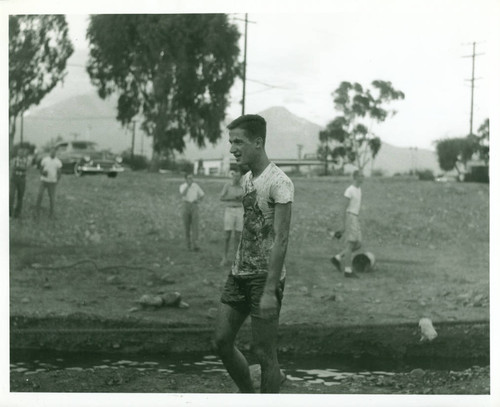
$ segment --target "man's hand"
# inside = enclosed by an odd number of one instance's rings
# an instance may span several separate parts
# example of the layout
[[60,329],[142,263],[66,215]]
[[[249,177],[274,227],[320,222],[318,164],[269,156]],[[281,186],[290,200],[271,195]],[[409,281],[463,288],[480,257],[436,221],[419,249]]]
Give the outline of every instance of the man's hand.
[[260,314],[262,318],[266,319],[276,317],[278,314],[278,301],[274,292],[264,291],[260,301]]

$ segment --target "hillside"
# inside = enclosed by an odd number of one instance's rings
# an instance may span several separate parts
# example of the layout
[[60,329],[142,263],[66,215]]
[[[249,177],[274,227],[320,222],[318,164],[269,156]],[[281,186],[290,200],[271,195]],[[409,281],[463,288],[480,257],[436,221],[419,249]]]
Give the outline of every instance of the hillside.
[[[258,113],[267,120],[268,136],[266,142],[266,149],[270,158],[274,159],[281,158],[298,158],[298,145],[302,145],[302,157],[307,154],[315,154],[318,146],[320,126],[296,116],[283,107],[273,107]],[[386,175],[392,175],[396,173],[404,173],[416,169],[430,169],[436,174],[440,172],[435,152],[423,149],[413,150],[402,147],[398,147],[382,142],[381,148],[373,164],[368,164],[367,169],[379,170]],[[188,141],[186,150],[182,156],[190,160],[203,159],[217,159],[228,156],[230,147],[225,134],[219,142],[202,150]]]
[[[103,147],[119,153],[131,147],[132,131],[124,128],[115,119],[116,98],[101,100],[96,93],[87,93],[68,98],[46,107],[33,110],[24,120],[24,139],[40,146],[57,137],[95,140]],[[266,143],[267,152],[271,159],[299,157],[299,144],[301,147],[301,156],[314,155],[317,149],[320,126],[293,114],[284,107],[273,107],[258,113],[265,118],[268,124],[268,137]],[[435,173],[440,172],[434,152],[422,149],[412,150],[383,143],[380,151],[373,165],[369,164],[367,168],[382,171],[385,175],[407,172],[413,169],[430,169]],[[229,156],[229,144],[225,130],[221,140],[214,145],[208,145],[202,150],[187,139],[185,152],[179,156],[190,160],[205,159],[217,159]],[[144,135],[137,124],[136,128],[135,153],[151,155],[150,139]],[[228,118],[224,126],[233,119]]]
[[[315,154],[317,148],[319,131],[322,130],[320,126],[298,117],[294,115],[285,108],[281,107],[273,107],[257,113],[265,118],[267,123],[267,131],[266,150],[270,158],[298,158],[298,144],[303,145],[302,150],[302,156],[305,154]],[[190,159],[217,159],[229,155],[229,145],[227,137],[227,132],[225,131],[220,141],[214,145],[210,145],[203,149],[198,148],[194,143],[188,141],[183,157]],[[233,119],[229,117],[224,124],[224,127]]]
[[[109,148],[114,152],[120,153],[131,146],[132,132],[124,128],[115,120],[116,112],[115,108],[116,98],[105,100],[100,99],[95,92],[72,97],[44,108],[37,109],[24,118],[24,139],[40,147],[59,136],[65,139],[77,139],[97,141],[103,148]],[[140,153],[141,133],[137,127],[136,136],[135,151]],[[150,154],[150,149],[146,149],[146,153]],[[150,145],[145,141],[146,148]],[[15,140],[20,140],[18,134]]]

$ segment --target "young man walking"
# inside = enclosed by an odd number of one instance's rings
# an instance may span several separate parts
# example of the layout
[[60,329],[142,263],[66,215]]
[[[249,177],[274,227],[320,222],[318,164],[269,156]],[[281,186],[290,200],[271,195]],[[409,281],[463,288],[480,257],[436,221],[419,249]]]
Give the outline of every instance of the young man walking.
[[277,334],[286,273],[284,262],[287,249],[294,192],[293,184],[283,171],[269,160],[265,151],[266,121],[259,115],[243,115],[228,125],[231,151],[239,165],[247,165],[251,169],[242,177],[244,217],[243,231],[234,262],[223,290],[216,325],[215,341],[218,352],[229,374],[242,393],[254,393],[247,360],[235,346],[235,338],[243,322],[250,314],[252,333],[252,347],[261,367],[261,393],[278,393],[282,379],[277,357]]
[[241,238],[241,234],[243,227],[243,212],[244,214],[242,203],[243,193],[243,189],[241,185],[241,173],[239,169],[231,173],[232,181],[225,184],[220,194],[220,200],[225,204],[224,217],[224,228],[225,234],[224,251],[221,266],[225,266],[228,265],[228,256],[231,239],[232,234],[236,245],[238,244]]
[[17,218],[21,216],[22,205],[26,184],[26,175],[29,164],[29,159],[27,156],[27,149],[22,146],[20,146],[15,157],[12,159],[10,167],[10,198],[9,215]]
[[353,171],[353,183],[344,191],[344,204],[341,212],[343,216],[342,227],[338,232],[344,236],[345,244],[345,249],[331,259],[331,261],[339,270],[343,272],[345,277],[358,277],[358,275],[352,271],[352,253],[361,248],[361,241],[362,237],[359,216],[361,205],[361,200],[362,196],[361,185],[364,178],[363,173],[359,170]]
[[55,196],[57,183],[59,182],[61,175],[62,163],[56,156],[56,149],[52,148],[50,151],[50,155],[45,157],[41,160],[40,167],[41,176],[40,181],[40,186],[36,203],[36,208],[35,217],[39,217],[41,202],[43,197],[44,191],[47,190],[50,203],[50,218],[54,218],[55,202]]
[[198,241],[199,219],[199,212],[198,203],[201,202],[204,196],[204,192],[198,184],[193,181],[193,176],[190,174],[185,174],[185,182],[181,185],[179,190],[182,198],[183,204],[182,214],[188,251],[189,250],[199,251]]

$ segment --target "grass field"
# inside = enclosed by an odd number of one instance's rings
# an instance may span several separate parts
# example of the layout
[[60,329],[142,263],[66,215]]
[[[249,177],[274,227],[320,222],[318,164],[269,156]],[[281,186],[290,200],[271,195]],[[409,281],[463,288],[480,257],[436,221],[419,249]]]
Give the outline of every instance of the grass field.
[[[66,315],[81,313],[116,319],[127,318],[168,322],[174,324],[212,324],[212,308],[217,307],[221,287],[229,270],[219,266],[223,244],[222,213],[217,197],[225,179],[198,179],[207,197],[201,206],[201,253],[186,251],[180,215],[179,185],[183,180],[156,174],[126,172],[114,179],[98,176],[64,176],[57,190],[56,221],[47,219],[48,203],[46,196],[41,218],[36,222],[32,215],[39,179],[34,171],[29,175],[23,219],[10,221],[10,315]],[[362,274],[359,280],[346,279],[332,268],[328,258],[341,247],[327,232],[336,228],[341,194],[350,181],[345,178],[293,179],[296,191],[287,263],[288,274],[281,320],[283,324],[312,323],[329,325],[416,322],[425,315],[435,321],[489,319],[489,185],[426,182],[395,177],[366,179],[363,188],[362,220],[365,249],[373,253],[377,260],[375,272]],[[143,294],[178,291],[191,307],[184,309],[136,310],[138,300]]]

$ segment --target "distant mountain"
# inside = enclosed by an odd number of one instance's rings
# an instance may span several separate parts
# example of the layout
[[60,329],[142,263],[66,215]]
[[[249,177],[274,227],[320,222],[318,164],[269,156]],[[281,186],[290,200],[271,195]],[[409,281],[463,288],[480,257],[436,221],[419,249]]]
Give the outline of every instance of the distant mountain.
[[[271,159],[298,158],[298,146],[302,145],[301,155],[315,155],[319,142],[319,133],[322,128],[318,125],[295,115],[283,107],[273,107],[258,113],[266,119],[267,129],[266,151]],[[413,150],[402,147],[398,147],[382,142],[382,146],[373,164],[369,163],[366,169],[379,170],[386,175],[392,175],[396,173],[405,173],[417,169],[429,169],[436,173],[440,172],[436,154],[432,151],[423,149]],[[182,156],[191,160],[199,160],[218,159],[229,156],[229,145],[226,133],[219,142],[212,146],[200,149],[191,142],[187,142],[187,148]]]
[[[298,145],[302,145],[302,157],[306,154],[315,154],[317,148],[320,126],[296,116],[283,107],[273,107],[257,113],[266,119],[267,126],[266,150],[270,158],[298,158]],[[214,145],[210,145],[203,149],[198,148],[192,141],[186,141],[186,149],[183,156],[189,159],[218,159],[229,155],[229,146],[227,133],[224,133],[220,141]],[[229,117],[224,124],[224,128],[233,120]]]
[[[124,129],[116,119],[116,97],[105,100],[100,99],[96,93],[88,93],[69,98],[46,107],[34,110],[24,118],[24,140],[31,142],[40,147],[60,135],[64,139],[71,139],[90,140],[98,142],[101,147],[110,149],[114,152],[119,153],[131,147],[132,133],[130,129]],[[142,132],[136,127],[135,152],[140,153],[142,137]],[[149,141],[144,139],[145,151],[150,155]],[[17,142],[20,135],[16,135]]]
[[[120,153],[132,146],[132,131],[124,128],[116,121],[116,98],[101,100],[94,92],[68,98],[46,107],[33,110],[24,120],[24,139],[40,146],[59,135],[66,139],[76,138],[97,141],[102,147],[111,149],[113,152]],[[258,113],[266,119],[268,132],[266,143],[266,150],[271,159],[298,158],[300,147],[302,156],[316,154],[321,126],[295,115],[283,107],[273,107]],[[412,150],[383,143],[373,165],[368,164],[367,168],[381,171],[385,174],[404,173],[414,169],[430,169],[435,173],[440,172],[435,153],[426,149]],[[199,148],[186,137],[186,151],[178,156],[194,161],[200,159],[219,159],[229,156],[229,146],[227,132],[224,132],[220,140],[213,145],[209,144],[204,148]],[[149,157],[151,153],[151,139],[145,136],[137,125],[135,141],[135,151],[138,155],[142,152]],[[224,128],[233,118],[227,118]]]

